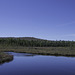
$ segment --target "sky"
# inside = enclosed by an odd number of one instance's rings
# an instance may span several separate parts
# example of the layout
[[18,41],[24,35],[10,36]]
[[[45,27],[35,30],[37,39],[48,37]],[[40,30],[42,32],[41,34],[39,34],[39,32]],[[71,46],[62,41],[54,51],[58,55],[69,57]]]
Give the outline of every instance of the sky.
[[50,40],[75,40],[75,0],[0,0],[0,37],[33,37],[45,39]]

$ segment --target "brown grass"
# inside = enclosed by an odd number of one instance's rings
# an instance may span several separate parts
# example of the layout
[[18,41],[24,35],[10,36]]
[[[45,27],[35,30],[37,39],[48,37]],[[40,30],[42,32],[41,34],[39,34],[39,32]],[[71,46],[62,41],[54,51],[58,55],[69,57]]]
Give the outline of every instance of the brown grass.
[[13,60],[13,56],[11,55],[5,54],[7,53],[0,52],[0,64],[5,63],[3,62],[8,62],[12,60]]
[[25,53],[30,53],[37,54],[46,55],[50,55],[63,56],[75,56],[75,48],[72,48],[72,49],[69,47],[8,47],[6,48],[0,48],[0,52],[4,52],[8,51],[12,52]]

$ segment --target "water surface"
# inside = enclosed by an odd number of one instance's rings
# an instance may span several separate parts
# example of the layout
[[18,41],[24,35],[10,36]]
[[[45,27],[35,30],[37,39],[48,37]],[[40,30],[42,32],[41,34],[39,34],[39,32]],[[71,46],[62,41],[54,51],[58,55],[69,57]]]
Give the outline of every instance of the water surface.
[[52,56],[38,55],[29,54],[25,53],[16,53],[10,52],[8,53],[14,55],[14,60],[8,63],[1,64],[0,67],[0,75],[75,75],[75,57],[65,57],[59,56],[61,57]]

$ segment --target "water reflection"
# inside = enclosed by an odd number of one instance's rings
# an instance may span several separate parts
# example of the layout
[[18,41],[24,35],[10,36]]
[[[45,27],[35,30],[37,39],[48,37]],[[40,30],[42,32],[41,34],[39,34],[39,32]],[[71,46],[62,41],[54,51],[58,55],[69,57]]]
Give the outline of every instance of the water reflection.
[[20,57],[24,56],[22,57],[27,56],[28,57],[35,56],[35,54],[25,53],[21,53],[9,52],[5,52],[5,53],[15,56],[22,56]]
[[[32,54],[22,53],[18,53],[8,52],[9,54],[14,55],[14,60],[12,62],[4,64],[5,65],[0,66],[0,75],[75,75],[75,66],[74,68],[75,62],[75,58],[69,57],[70,58],[66,57],[59,56],[61,57],[52,56],[38,55]],[[28,58],[27,55],[30,55]]]

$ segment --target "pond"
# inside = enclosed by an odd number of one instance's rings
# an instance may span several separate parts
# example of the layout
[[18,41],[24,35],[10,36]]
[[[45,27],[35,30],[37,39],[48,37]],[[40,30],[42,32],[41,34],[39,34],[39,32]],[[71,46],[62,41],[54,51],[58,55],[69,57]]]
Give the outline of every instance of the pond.
[[18,53],[8,52],[9,54],[14,55],[14,57],[13,61],[6,63],[0,65],[0,75],[75,75],[75,57],[65,57],[61,56],[57,57],[58,56],[52,56],[38,55],[32,54],[22,53]]

